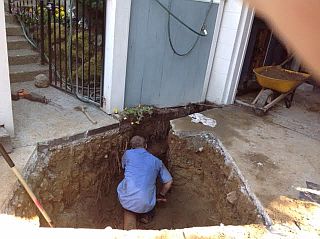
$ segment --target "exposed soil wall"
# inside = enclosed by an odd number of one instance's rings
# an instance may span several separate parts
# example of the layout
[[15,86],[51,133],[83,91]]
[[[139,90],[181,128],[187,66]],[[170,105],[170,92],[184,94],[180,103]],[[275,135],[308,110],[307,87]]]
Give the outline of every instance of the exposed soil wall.
[[120,132],[130,133],[132,135],[139,135],[144,137],[148,145],[148,150],[166,163],[167,154],[168,146],[167,139],[170,129],[170,120],[186,116],[193,113],[203,111],[215,107],[212,105],[191,104],[186,106],[175,108],[171,108],[161,109],[155,108],[152,115],[146,115],[143,119],[139,124],[131,124],[132,120],[129,116],[126,120],[122,120],[120,126]]
[[[105,134],[82,140],[64,146],[49,149],[48,154],[38,155],[37,165],[34,167],[27,178],[28,183],[57,227],[79,227],[102,228],[107,224],[112,225],[113,220],[121,220],[121,218],[113,218],[112,215],[120,214],[114,210],[122,210],[115,205],[117,203],[115,190],[116,184],[120,181],[121,169],[120,160],[125,149],[130,135],[126,134],[119,135],[117,130]],[[47,226],[44,220],[37,210],[29,197],[20,185],[7,205],[8,212],[17,216],[30,218],[39,215],[42,226]]]
[[[256,212],[255,208],[246,195],[241,192],[241,183],[230,167],[225,165],[223,156],[215,151],[212,146],[197,137],[184,139],[171,135],[167,139],[170,128],[169,120],[199,111],[199,107],[192,107],[162,110],[156,110],[152,116],[144,118],[143,122],[137,125],[132,125],[129,120],[121,122],[120,129],[112,130],[106,133],[82,139],[56,147],[45,149],[40,149],[34,162],[30,162],[27,172],[27,181],[54,222],[57,227],[65,227],[104,228],[108,226],[115,228],[122,228],[123,212],[117,198],[116,188],[123,175],[120,162],[123,153],[128,146],[129,139],[134,135],[144,136],[147,140],[149,151],[163,160],[173,175],[174,185],[168,196],[168,203],[156,205],[156,216],[150,224],[145,225],[141,224],[138,228],[145,229],[183,228],[187,227],[217,225],[221,223],[236,225],[260,222]],[[22,187],[18,186],[7,206],[8,213],[27,218],[37,215],[41,218],[41,226],[47,226],[45,222]]]
[[[129,120],[121,122],[120,129],[110,131],[106,133],[81,139],[54,147],[40,147],[34,157],[28,163],[27,168],[24,174],[29,185],[57,227],[78,227],[101,228],[108,226],[115,228],[122,228],[122,210],[117,198],[116,187],[123,176],[120,163],[123,152],[128,146],[129,139],[136,134],[146,137],[149,147],[149,151],[162,159],[166,159],[167,143],[166,139],[170,128],[169,120],[208,108],[208,106],[191,105],[172,109],[156,109],[152,115],[147,117],[138,125],[132,125]],[[42,226],[48,226],[23,188],[19,183],[12,197],[5,206],[6,213],[26,218],[32,218],[39,215]]]
[[172,195],[174,191],[179,193],[175,199],[180,201],[180,207],[185,209],[179,211],[176,216],[177,220],[181,217],[188,219],[188,223],[194,226],[205,226],[218,225],[222,223],[226,225],[243,225],[262,222],[258,214],[255,206],[251,201],[242,188],[243,184],[233,169],[225,163],[225,157],[206,141],[206,138],[199,136],[194,136],[183,138],[170,134],[168,141],[169,141],[169,170],[172,172],[174,180],[174,186],[172,190]]

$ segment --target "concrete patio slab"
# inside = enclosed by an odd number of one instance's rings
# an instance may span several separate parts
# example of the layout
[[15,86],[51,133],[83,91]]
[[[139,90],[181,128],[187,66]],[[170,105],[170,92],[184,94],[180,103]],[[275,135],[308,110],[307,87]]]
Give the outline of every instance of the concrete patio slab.
[[289,109],[285,107],[284,101],[273,108],[272,108],[266,117],[274,123],[290,129],[305,135],[314,139],[320,140],[320,94],[319,90],[314,90],[313,86],[308,84],[304,84],[297,88],[293,101],[292,105]]
[[[319,129],[320,121],[320,94],[319,90],[314,90],[314,86],[304,83],[297,88],[293,99],[292,106],[287,109],[283,100],[270,109],[265,117],[274,123],[286,128],[299,132],[307,136],[315,139],[320,140],[320,127]],[[250,94],[243,95],[237,98],[244,102],[249,103],[256,97],[257,93],[248,93]]]
[[[15,92],[21,89],[25,89],[36,94],[44,96],[51,101],[49,104],[44,104],[23,99],[17,101],[13,101],[13,110],[15,130],[15,138],[13,138],[13,145],[15,148],[29,145],[33,145],[39,142],[46,141],[82,133],[89,130],[96,129],[110,125],[116,124],[119,122],[105,113],[98,108],[90,104],[82,102],[76,98],[64,92],[52,87],[44,88],[36,88],[33,82],[11,83],[12,92]],[[76,106],[86,106],[90,116],[97,121],[97,124],[92,124],[83,113],[74,109]]]
[[[33,82],[24,82],[20,83],[15,83],[11,84],[11,91],[15,92],[21,89],[25,89],[29,91],[45,97],[50,100],[50,104],[45,104],[22,99],[13,102],[13,109],[15,132],[15,136],[12,140],[14,151],[9,155],[15,163],[19,171],[23,173],[25,166],[32,155],[37,154],[37,145],[46,145],[48,141],[52,144],[60,144],[68,140],[74,140],[75,136],[84,137],[104,131],[106,128],[118,125],[118,121],[105,113],[98,108],[90,104],[84,103],[72,96],[52,87],[44,88],[36,88]],[[17,180],[15,176],[1,156],[0,157],[0,208],[11,193]],[[87,107],[87,111],[97,122],[97,124],[92,124],[83,113],[74,109],[76,106],[83,106]]]
[[299,193],[295,187],[306,187],[306,181],[310,181],[315,183],[320,184],[320,163],[319,158],[320,152],[319,141],[288,126],[284,127],[271,121],[271,116],[263,118],[256,116],[249,110],[245,108],[237,106],[229,106],[221,109],[214,109],[203,112],[203,115],[216,120],[217,124],[214,128],[198,123],[192,123],[190,117],[186,117],[174,120],[171,123],[174,132],[191,134],[208,133],[213,133],[221,143],[225,151],[230,155],[237,165],[252,191],[261,202],[263,206],[272,219],[278,222],[284,222],[296,220],[302,222],[311,221],[315,222],[320,212],[320,206],[314,213],[310,208],[310,216],[305,214],[307,209],[303,206],[297,204],[293,199],[298,199]]

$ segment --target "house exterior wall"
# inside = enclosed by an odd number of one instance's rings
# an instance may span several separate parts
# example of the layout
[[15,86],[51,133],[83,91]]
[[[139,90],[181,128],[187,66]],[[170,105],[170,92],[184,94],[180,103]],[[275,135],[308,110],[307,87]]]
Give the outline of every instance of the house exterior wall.
[[[128,0],[107,0],[107,13],[105,58],[104,103],[103,109],[109,114],[117,110],[122,111],[124,106],[129,107],[139,104],[148,104],[162,107],[167,106],[176,106],[182,104],[207,100],[219,104],[228,104],[233,103],[245,53],[254,14],[241,0],[214,0],[215,7],[214,11],[215,17],[210,19],[210,29],[214,29],[213,35],[209,31],[210,41],[206,47],[206,61],[199,61],[201,54],[190,68],[187,61],[175,68],[173,63],[166,60],[160,68],[150,66],[150,62],[155,61],[159,63],[164,52],[170,51],[172,57],[180,58],[172,53],[166,36],[162,39],[166,33],[160,34],[152,30],[161,24],[157,21],[149,22],[154,16],[166,18],[167,14],[153,1],[141,1],[142,7],[138,8],[138,17],[142,18],[140,28],[146,28],[141,30],[134,29],[132,21],[134,21],[132,10],[141,2]],[[167,70],[164,66],[170,67],[168,69],[176,68],[178,73],[189,71],[192,66],[203,66],[203,71],[199,67],[194,71],[198,74],[195,81],[190,84],[186,81],[176,83],[175,78],[185,79],[192,74],[182,75],[171,78],[167,75]],[[154,38],[155,45],[149,40],[143,43],[138,50],[137,45],[141,37]],[[190,0],[188,4],[206,4],[211,0]],[[186,35],[175,26],[170,30],[175,30],[176,35]],[[158,55],[152,57],[151,51],[155,50],[154,48],[158,49]],[[160,101],[161,92],[164,92],[163,102]],[[164,31],[167,24],[164,20],[162,27]],[[142,13],[144,8],[148,9],[147,15]],[[151,14],[156,6],[158,12]],[[203,76],[199,78],[199,72],[203,72]],[[135,31],[135,37],[132,38],[132,31]],[[166,82],[161,82],[161,78],[165,78]],[[194,17],[190,20],[200,21]],[[185,20],[185,16],[178,15]],[[185,41],[185,45],[191,42]],[[182,93],[179,97],[179,89]],[[174,42],[177,40],[175,35]],[[151,33],[147,29],[151,29]]]
[[[174,54],[170,46],[168,34],[168,13],[154,0],[137,0],[132,2],[129,41],[127,69],[125,99],[125,106],[130,107],[140,104],[153,105],[159,107],[168,107],[187,104],[191,102],[200,102],[202,96],[208,60],[210,52],[210,48],[215,30],[215,25],[219,4],[213,3],[207,22],[208,35],[200,38],[192,52],[185,56],[179,56]],[[208,1],[196,1],[173,1],[171,11],[195,29],[199,29],[204,19],[209,5]],[[193,45],[197,38],[196,35],[172,18],[171,19],[171,34],[174,47],[180,52],[185,52]],[[169,1],[160,1],[168,7]]]
[[253,17],[253,12],[249,10],[247,6],[241,0],[227,0],[225,3],[219,35],[212,67],[208,89],[207,88],[206,100],[219,104],[229,104],[233,103],[235,95],[244,55],[250,32],[251,25]]
[[0,45],[0,57],[1,55],[0,73],[0,125],[4,125],[12,137],[14,134],[13,117],[12,110],[11,93],[10,86],[9,69],[8,60],[7,43],[4,39],[6,39],[5,16],[4,5],[3,0],[0,4],[0,40],[1,38]]

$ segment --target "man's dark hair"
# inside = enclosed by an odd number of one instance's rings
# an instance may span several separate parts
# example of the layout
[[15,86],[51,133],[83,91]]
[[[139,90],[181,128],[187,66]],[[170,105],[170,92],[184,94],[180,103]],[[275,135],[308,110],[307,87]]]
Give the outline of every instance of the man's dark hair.
[[144,148],[145,146],[145,139],[143,137],[139,136],[135,136],[131,138],[130,143],[130,144],[133,149],[138,148]]

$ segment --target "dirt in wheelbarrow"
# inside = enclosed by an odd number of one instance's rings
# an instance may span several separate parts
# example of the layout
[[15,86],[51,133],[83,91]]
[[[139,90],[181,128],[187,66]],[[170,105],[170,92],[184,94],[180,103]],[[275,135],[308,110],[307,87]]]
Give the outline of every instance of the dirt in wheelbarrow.
[[285,69],[276,67],[275,67],[266,68],[266,69],[260,73],[261,75],[277,79],[288,80],[304,80],[305,77],[302,75],[301,75],[298,73],[286,71]]

